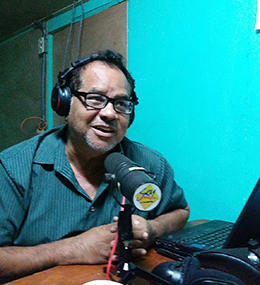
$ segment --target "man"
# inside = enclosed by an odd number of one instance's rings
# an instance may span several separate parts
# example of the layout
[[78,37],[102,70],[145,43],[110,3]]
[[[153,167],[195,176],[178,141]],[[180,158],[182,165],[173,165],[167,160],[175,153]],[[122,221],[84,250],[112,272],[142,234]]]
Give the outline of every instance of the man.
[[154,238],[168,232],[179,230],[185,225],[189,215],[189,209],[181,188],[177,186],[173,178],[173,172],[165,159],[158,153],[138,143],[131,141],[125,137],[128,128],[133,119],[134,106],[137,100],[134,90],[134,81],[122,62],[122,56],[112,51],[105,51],[89,56],[86,62],[70,72],[66,82],[72,94],[66,126],[56,128],[10,148],[0,153],[0,280],[3,281],[21,276],[57,265],[74,264],[93,264],[106,263],[117,231],[117,217],[121,206],[116,202],[123,197],[118,191],[110,190],[109,186],[104,180],[104,160],[110,152],[120,152],[156,175],[156,181],[162,191],[162,199],[158,207],[149,212],[135,211],[132,217],[134,239],[133,244],[133,255],[137,257],[146,253]]

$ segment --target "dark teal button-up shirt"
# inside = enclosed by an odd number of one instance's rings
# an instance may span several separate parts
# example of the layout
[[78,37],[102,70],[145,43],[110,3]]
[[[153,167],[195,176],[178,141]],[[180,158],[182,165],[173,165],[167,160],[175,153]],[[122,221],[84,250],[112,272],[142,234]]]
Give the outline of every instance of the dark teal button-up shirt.
[[[65,153],[65,141],[66,127],[59,127],[27,140],[0,153],[0,245],[34,245],[53,241],[85,231],[93,227],[112,222],[114,216],[118,215],[120,207],[115,198],[121,201],[122,195],[103,181],[93,201],[81,187],[76,179]],[[182,189],[176,185],[173,176],[173,171],[165,159],[157,152],[124,137],[118,148],[126,156],[155,174],[157,182],[162,191],[162,199],[159,205],[153,210],[149,212],[142,212],[136,209],[134,213],[149,219],[178,208],[183,208],[187,206]]]

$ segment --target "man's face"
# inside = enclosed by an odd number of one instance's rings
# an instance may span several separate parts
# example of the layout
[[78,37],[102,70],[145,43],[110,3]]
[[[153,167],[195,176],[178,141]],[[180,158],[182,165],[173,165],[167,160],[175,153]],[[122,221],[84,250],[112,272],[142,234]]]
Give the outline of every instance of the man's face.
[[[123,138],[126,134],[129,122],[129,116],[115,111],[111,102],[108,103],[104,109],[94,109],[90,107],[85,107],[77,97],[73,97],[73,98],[68,118],[69,130],[75,135],[84,139],[90,149],[103,153],[108,151],[115,147]],[[88,64],[81,72],[82,87],[77,91],[86,92],[92,92],[105,95],[110,98],[129,97],[130,91],[130,86],[125,76],[119,68],[112,66],[112,67],[101,61],[95,61]]]

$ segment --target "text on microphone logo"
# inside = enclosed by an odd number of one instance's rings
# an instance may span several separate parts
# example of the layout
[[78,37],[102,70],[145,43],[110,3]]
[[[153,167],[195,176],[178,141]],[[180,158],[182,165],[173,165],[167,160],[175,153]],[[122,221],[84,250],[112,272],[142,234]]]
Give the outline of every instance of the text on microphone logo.
[[158,192],[158,186],[152,183],[147,183],[145,184],[140,186],[135,192],[134,198],[135,202],[135,204],[138,204],[139,206],[138,208],[141,210],[146,210],[149,208],[154,208],[158,203],[161,197],[160,192]]

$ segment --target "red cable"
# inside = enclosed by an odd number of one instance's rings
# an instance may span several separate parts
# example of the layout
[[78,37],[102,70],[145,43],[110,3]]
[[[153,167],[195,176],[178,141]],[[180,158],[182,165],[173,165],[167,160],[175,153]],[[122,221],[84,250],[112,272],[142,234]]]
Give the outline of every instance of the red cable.
[[[21,122],[20,127],[21,132],[27,135],[27,133],[23,130],[23,126],[26,121],[28,120],[35,119],[40,120],[39,124],[38,125],[38,129],[41,130],[46,130],[47,126],[47,122],[43,119],[40,117],[36,116],[32,116],[27,118],[26,118]],[[42,124],[43,122],[43,126],[41,126]]]
[[[118,236],[118,231],[117,231],[114,242],[113,247],[112,247],[108,261],[106,272],[106,274],[109,281],[110,279],[110,272],[112,264],[112,258],[116,250],[116,249],[118,242],[119,234]],[[125,203],[125,198],[123,195],[122,202],[121,204],[124,205]],[[122,206],[121,205],[120,211],[124,211],[124,207]]]

